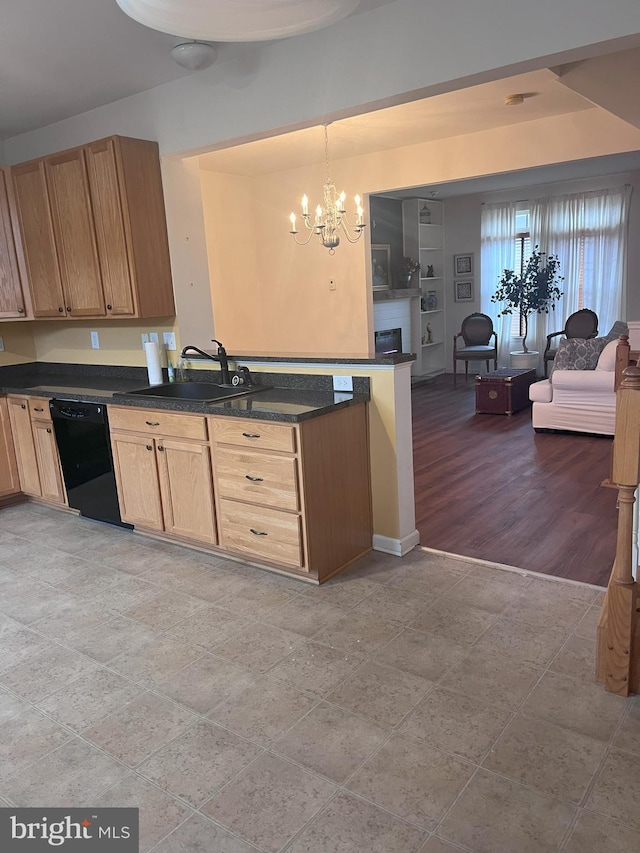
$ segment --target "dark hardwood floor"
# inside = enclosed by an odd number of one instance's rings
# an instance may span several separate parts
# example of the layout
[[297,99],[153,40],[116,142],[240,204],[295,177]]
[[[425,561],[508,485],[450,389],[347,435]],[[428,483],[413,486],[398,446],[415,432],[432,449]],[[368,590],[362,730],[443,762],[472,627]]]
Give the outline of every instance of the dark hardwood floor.
[[615,554],[617,490],[599,486],[609,474],[612,439],[578,434],[536,434],[532,429],[530,407],[512,416],[475,414],[475,381],[459,381],[454,389],[452,375],[444,375],[412,389],[416,512],[416,521],[423,546],[603,586],[607,584]]

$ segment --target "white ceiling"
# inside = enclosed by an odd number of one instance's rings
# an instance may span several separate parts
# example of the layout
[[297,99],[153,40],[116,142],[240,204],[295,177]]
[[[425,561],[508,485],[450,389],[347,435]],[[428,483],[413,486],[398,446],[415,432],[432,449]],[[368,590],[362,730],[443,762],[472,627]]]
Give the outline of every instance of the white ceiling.
[[[115,0],[4,0],[0,5],[0,139],[8,138],[70,117],[192,73],[178,66],[170,57],[170,48],[184,39],[147,28],[128,17],[118,6]],[[394,0],[361,0],[354,15],[388,3]],[[220,44],[220,59],[242,49],[242,45]]]
[[[556,74],[546,68],[537,71],[483,84],[337,121],[329,126],[329,153],[332,160],[398,148],[529,121],[594,108],[592,103],[559,82]],[[323,127],[316,126],[213,152],[200,156],[201,168],[227,173],[247,176],[271,173],[324,161],[324,142]],[[504,96],[514,93],[526,93],[525,102],[518,106],[505,106]]]

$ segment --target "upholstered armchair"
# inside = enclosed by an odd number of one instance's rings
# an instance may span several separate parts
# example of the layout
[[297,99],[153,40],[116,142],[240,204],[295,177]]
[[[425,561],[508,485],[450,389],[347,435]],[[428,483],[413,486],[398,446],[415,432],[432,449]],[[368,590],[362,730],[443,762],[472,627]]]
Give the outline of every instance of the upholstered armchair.
[[[453,361],[454,385],[457,381],[457,360],[465,361],[465,382],[468,378],[468,361],[485,360],[488,373],[490,360],[494,361],[494,369],[497,369],[497,335],[493,328],[493,322],[488,315],[476,312],[468,316],[463,320],[460,333],[454,335],[453,342],[454,346]],[[459,346],[458,341],[461,337],[463,345]]]
[[598,333],[598,317],[596,313],[589,309],[582,309],[568,316],[563,330],[547,335],[547,344],[543,355],[544,367],[544,375],[547,379],[548,371],[548,363],[554,360],[557,352],[557,344],[554,348],[551,345],[553,338],[563,335],[568,339],[575,338],[591,339],[597,337]]

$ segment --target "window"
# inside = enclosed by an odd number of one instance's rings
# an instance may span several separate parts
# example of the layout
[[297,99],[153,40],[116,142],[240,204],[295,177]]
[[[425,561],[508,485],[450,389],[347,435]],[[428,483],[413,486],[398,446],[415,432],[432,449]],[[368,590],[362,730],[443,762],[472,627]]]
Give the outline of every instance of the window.
[[[530,222],[530,211],[526,208],[520,208],[516,213],[515,221],[516,225],[514,270],[522,276],[531,253]],[[520,337],[524,334],[524,330],[521,326],[521,319],[519,313],[514,313],[511,317],[511,327],[510,334],[512,338]]]

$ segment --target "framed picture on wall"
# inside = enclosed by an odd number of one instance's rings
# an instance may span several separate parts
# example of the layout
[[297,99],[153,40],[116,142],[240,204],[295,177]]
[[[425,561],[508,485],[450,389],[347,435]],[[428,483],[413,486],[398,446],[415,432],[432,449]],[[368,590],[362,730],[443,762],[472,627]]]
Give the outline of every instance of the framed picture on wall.
[[391,246],[388,244],[372,244],[371,248],[372,264],[372,285],[374,290],[388,289],[390,286],[390,276]]
[[466,302],[473,301],[474,297],[473,279],[462,279],[454,281],[454,297],[456,302]]
[[462,254],[454,255],[454,276],[469,276],[473,275],[473,253],[469,253],[467,254]]

